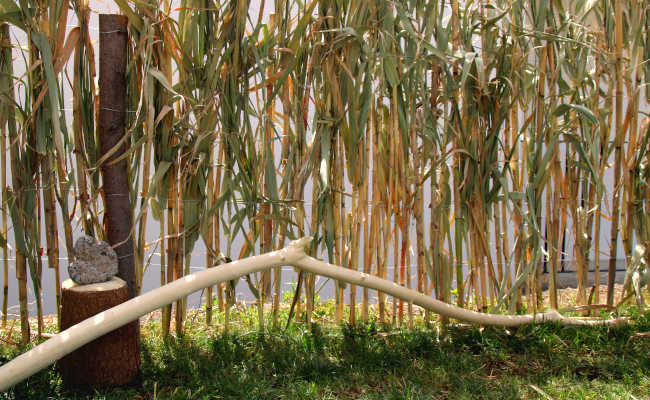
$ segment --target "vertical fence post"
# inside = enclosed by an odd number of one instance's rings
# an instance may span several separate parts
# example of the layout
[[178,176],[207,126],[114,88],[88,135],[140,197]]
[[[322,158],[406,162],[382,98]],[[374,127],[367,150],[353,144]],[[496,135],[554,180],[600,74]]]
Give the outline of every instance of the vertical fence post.
[[118,276],[127,282],[130,297],[136,296],[136,285],[134,261],[134,251],[132,229],[132,209],[129,194],[129,185],[126,158],[118,162],[112,162],[123,155],[126,149],[126,142],[115,149],[125,135],[126,61],[128,35],[127,30],[127,16],[101,14],[99,18],[100,40],[99,71],[99,131],[100,157],[112,153],[101,166],[105,206],[104,222],[109,243],[114,246],[119,261]]

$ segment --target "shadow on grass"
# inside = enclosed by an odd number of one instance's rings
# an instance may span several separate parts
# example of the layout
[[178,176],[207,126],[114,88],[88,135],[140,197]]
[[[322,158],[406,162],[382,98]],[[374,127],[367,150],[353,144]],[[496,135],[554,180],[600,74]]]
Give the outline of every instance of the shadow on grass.
[[[179,338],[161,339],[155,326],[143,329],[142,357],[143,365],[139,379],[130,387],[97,389],[71,388],[63,385],[59,375],[52,366],[0,396],[9,399],[134,399],[202,399],[231,398],[254,399],[281,398],[368,398],[372,399],[463,398],[538,398],[531,385],[553,394],[553,398],[582,398],[584,393],[600,398],[600,394],[632,393],[639,398],[650,398],[650,340],[630,340],[636,332],[650,331],[650,313],[646,313],[629,326],[614,328],[565,328],[553,325],[534,325],[509,331],[499,328],[486,329],[450,327],[442,339],[430,330],[383,331],[373,323],[345,327],[341,329],[322,329],[316,324],[311,331],[294,325],[289,332],[241,333],[215,337],[198,327]],[[3,351],[4,358],[16,356]]]

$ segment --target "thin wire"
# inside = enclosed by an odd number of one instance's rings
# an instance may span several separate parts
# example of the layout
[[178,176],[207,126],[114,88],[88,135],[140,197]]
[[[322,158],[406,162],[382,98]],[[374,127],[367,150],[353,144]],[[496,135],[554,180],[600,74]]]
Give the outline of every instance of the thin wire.
[[[135,256],[134,252],[129,254],[117,257],[117,259],[123,259],[128,257]],[[0,261],[16,261],[16,258],[0,258]],[[56,259],[61,260],[68,260],[71,258],[67,257],[59,257]],[[43,258],[45,262],[49,262],[47,258]],[[44,256],[46,255],[42,255],[40,256]]]
[[[279,200],[261,200],[257,201],[253,200],[247,200],[235,199],[228,201],[243,204],[276,204],[283,205],[289,203],[300,203],[304,205],[318,205],[318,203],[295,199]],[[40,186],[36,188],[21,188],[17,191],[36,191],[53,188],[58,189],[58,185],[49,185],[47,186]],[[368,201],[368,207],[374,206],[385,207],[388,203],[384,201]],[[158,199],[165,201],[169,201],[171,199],[167,197],[147,196],[137,195],[136,197],[141,199],[145,198]],[[118,193],[112,194],[105,194],[104,197],[111,197],[130,196],[130,194]],[[645,203],[650,202],[650,198],[631,200],[632,203]],[[207,200],[183,199],[182,202],[202,202]],[[579,202],[593,205],[599,204],[597,200],[591,202],[584,200]],[[453,209],[453,206],[436,206],[436,208],[449,209]],[[573,197],[561,196],[561,199],[566,200],[572,199]],[[361,197],[350,194],[346,194],[346,196],[353,197]],[[180,201],[177,199],[172,199],[175,201]]]
[[[295,208],[297,202],[304,206],[311,207],[320,203],[316,202],[311,202],[297,199],[277,200],[251,200],[233,199],[226,202],[240,204],[268,204],[290,208]],[[145,196],[139,194],[134,197],[137,199],[157,199],[163,201],[181,201],[184,203],[200,203],[208,201],[207,195],[205,199],[172,199],[167,197]],[[58,185],[52,184],[53,185],[42,186],[31,188],[20,188],[15,192],[31,192],[40,191],[53,188],[58,189]],[[383,209],[387,207],[387,201],[368,201],[367,207],[370,209],[375,206]],[[604,205],[602,201],[595,200],[590,202],[586,200],[580,200],[580,206],[591,208],[599,204]],[[114,193],[112,194],[104,194],[103,197],[131,197],[131,193]],[[639,199],[631,200],[630,203],[635,204],[643,204],[650,203],[650,198]],[[454,205],[444,206],[434,204],[435,209],[452,210]],[[561,196],[561,200],[569,200],[573,197]],[[346,197],[360,197],[345,193]],[[529,224],[525,221],[521,222],[525,227]],[[525,208],[523,211],[526,212]]]
[[[59,108],[59,111],[66,112],[72,112],[75,110],[72,108]],[[120,110],[113,109],[105,107],[101,107],[98,109],[102,110],[106,110],[111,111],[121,112]],[[125,110],[122,112],[130,113],[136,113],[139,111],[137,110]]]
[[106,107],[99,107],[99,110],[103,110],[116,112],[133,113],[137,113],[137,111],[135,110],[122,110],[114,109]]
[[[228,202],[240,204],[269,204],[287,207],[296,207],[290,203],[300,203],[304,206],[311,207],[319,203],[309,202],[302,200],[290,199],[292,200],[261,200],[257,201],[253,200],[247,200],[235,199],[233,200],[228,200]],[[208,199],[182,199],[183,200],[173,199],[167,197],[159,198],[156,196],[148,196],[136,195],[136,199],[159,199],[163,201],[168,201],[172,200],[177,202],[181,201],[184,203],[199,203],[207,201]],[[58,189],[58,186],[54,185],[47,186],[41,186],[37,188],[21,188],[16,192],[39,191],[52,188]],[[104,194],[103,197],[124,197],[131,196],[130,194],[118,193],[112,194]],[[369,202],[368,206],[369,208],[375,205],[382,208],[386,206],[386,202]]]
[[110,31],[99,31],[100,34],[120,33],[128,33],[128,30],[114,30]]
[[[0,258],[0,261],[16,261],[16,258]],[[57,257],[58,260],[67,260],[70,258],[66,257]],[[47,256],[44,260],[46,262],[48,262]],[[41,256],[45,256],[44,254]]]

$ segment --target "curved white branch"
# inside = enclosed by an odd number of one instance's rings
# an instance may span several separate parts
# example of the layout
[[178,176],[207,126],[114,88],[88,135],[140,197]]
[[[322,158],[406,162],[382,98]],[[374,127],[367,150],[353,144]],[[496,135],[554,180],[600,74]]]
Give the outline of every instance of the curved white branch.
[[0,390],[5,390],[49,365],[87,343],[173,301],[212,285],[236,279],[242,276],[280,266],[291,265],[301,268],[308,272],[326,276],[353,284],[381,291],[421,306],[431,311],[456,319],[483,325],[513,326],[537,322],[555,321],[567,325],[589,325],[621,323],[627,321],[622,319],[612,320],[584,320],[564,317],[555,311],[532,315],[512,316],[480,313],[456,307],[439,301],[410,289],[402,287],[392,282],[363,273],[326,263],[306,255],[304,249],[310,242],[312,238],[306,237],[292,242],[284,249],[236,261],[192,274],[139,296],[94,316],[54,336],[40,345],[8,362],[0,367]]
[[435,313],[466,322],[482,325],[502,326],[507,327],[518,326],[538,322],[557,322],[563,325],[585,326],[621,324],[629,321],[625,318],[602,320],[586,319],[565,317],[555,310],[535,314],[515,315],[491,314],[478,312],[458,307],[438,300],[413,290],[400,286],[393,282],[353,270],[347,269],[323,262],[309,256],[305,256],[297,261],[296,266],[309,272],[329,277],[349,283],[380,291],[413,303]]

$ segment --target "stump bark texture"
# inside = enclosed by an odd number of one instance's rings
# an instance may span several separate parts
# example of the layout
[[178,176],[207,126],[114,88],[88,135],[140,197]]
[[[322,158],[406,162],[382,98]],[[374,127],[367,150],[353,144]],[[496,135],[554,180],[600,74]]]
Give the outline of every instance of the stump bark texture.
[[[101,337],[80,348],[59,361],[58,367],[66,383],[75,385],[100,386],[114,386],[127,384],[133,381],[138,374],[141,363],[139,347],[138,319]],[[108,282],[85,285],[79,285],[68,279],[62,285],[61,330],[64,330],[84,320],[123,302],[129,299],[129,292],[126,282],[119,278],[115,277]]]

